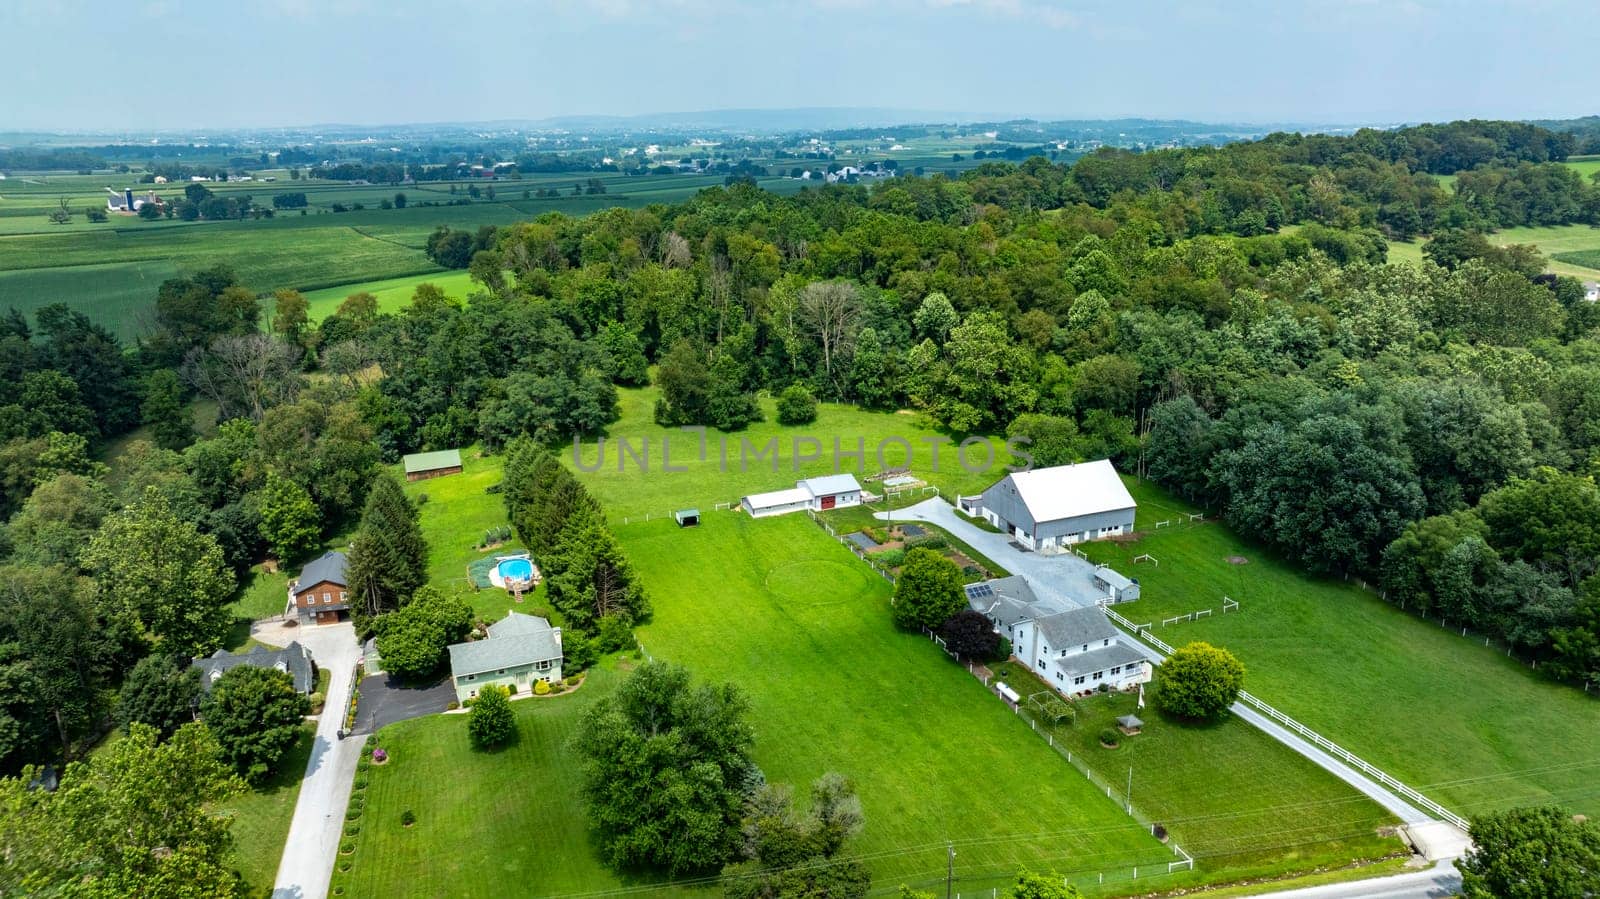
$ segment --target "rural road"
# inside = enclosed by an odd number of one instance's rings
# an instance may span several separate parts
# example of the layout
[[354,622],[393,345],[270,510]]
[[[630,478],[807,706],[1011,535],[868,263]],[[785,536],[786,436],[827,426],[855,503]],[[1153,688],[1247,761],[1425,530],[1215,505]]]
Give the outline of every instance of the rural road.
[[349,798],[363,742],[360,738],[337,739],[352,687],[354,668],[362,652],[349,623],[333,625],[283,628],[275,626],[253,630],[252,636],[263,642],[283,644],[296,639],[309,649],[318,666],[331,675],[311,754],[306,769],[272,893],[273,899],[324,899],[328,895]]
[[[893,512],[895,521],[917,520],[928,522],[946,530],[1013,574],[1026,575],[1036,591],[1057,594],[1065,592],[1052,587],[1052,579],[1081,577],[1079,569],[1093,567],[1073,555],[1041,556],[1016,550],[1005,535],[988,532],[971,524],[941,498],[933,498]],[[1408,825],[1425,825],[1435,819],[1395,793],[1269,718],[1240,702],[1233,705],[1230,711],[1367,796]],[[1429,857],[1450,857],[1465,849],[1464,834],[1460,841],[1446,837],[1438,848],[1429,847]],[[1157,664],[1165,659],[1161,654],[1140,640],[1134,639],[1128,642]],[[875,518],[888,519],[886,513],[876,513]]]
[[1432,868],[1379,878],[1262,894],[1258,894],[1258,899],[1437,899],[1457,895],[1461,886],[1461,876],[1450,861],[1441,861]]

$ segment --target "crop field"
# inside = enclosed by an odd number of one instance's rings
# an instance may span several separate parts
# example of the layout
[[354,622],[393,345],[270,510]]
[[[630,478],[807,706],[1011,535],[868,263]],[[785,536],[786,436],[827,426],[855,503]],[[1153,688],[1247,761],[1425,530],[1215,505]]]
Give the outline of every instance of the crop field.
[[[496,200],[481,199],[466,205],[423,206],[418,203],[466,200],[466,185],[446,183],[414,185],[353,185],[314,181],[206,185],[220,195],[249,194],[259,202],[281,192],[306,192],[309,205],[306,211],[282,210],[272,219],[218,222],[144,221],[118,214],[100,225],[86,222],[84,206],[103,206],[110,175],[15,176],[0,185],[0,309],[15,307],[27,314],[51,302],[67,302],[126,338],[140,334],[161,280],[219,263],[232,266],[247,286],[263,295],[281,287],[311,291],[442,271],[422,252],[429,233],[441,224],[462,230],[527,220],[552,211],[580,216],[603,208],[683,201],[702,188],[722,184],[720,176],[692,175],[633,177],[602,173],[608,194],[571,196],[571,184],[587,180],[590,172],[493,183]],[[44,218],[64,195],[75,215],[71,224],[54,226]],[[762,184],[781,194],[798,190],[802,182],[776,177]],[[406,208],[384,210],[376,207],[400,190],[412,201]],[[541,187],[564,188],[563,196],[537,199],[530,194]],[[161,185],[162,195],[180,194],[183,185]],[[335,202],[344,204],[351,211],[331,212]]]
[[[1179,522],[1157,529],[1150,517],[1140,517],[1138,540],[1087,544],[1088,556],[1140,578],[1143,598],[1118,609],[1133,621],[1156,623],[1155,635],[1175,645],[1201,639],[1232,649],[1248,667],[1246,689],[1441,802],[1467,815],[1525,804],[1556,803],[1590,815],[1600,813],[1600,757],[1593,740],[1578,736],[1600,733],[1600,701],[1576,688],[1549,682],[1522,664],[1434,622],[1424,621],[1349,583],[1309,576],[1215,522]],[[1150,498],[1179,508],[1183,505],[1147,483],[1129,482],[1137,500]],[[1163,619],[1211,608],[1211,616],[1161,627]],[[1220,613],[1224,595],[1241,603],[1238,612]],[[1134,563],[1131,558],[1145,553],[1156,560]]]

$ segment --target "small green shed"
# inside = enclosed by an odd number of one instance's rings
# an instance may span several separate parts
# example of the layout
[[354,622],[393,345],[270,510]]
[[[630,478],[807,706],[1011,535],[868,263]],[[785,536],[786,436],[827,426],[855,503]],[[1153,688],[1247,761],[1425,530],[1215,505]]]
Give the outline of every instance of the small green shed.
[[402,460],[406,479],[410,481],[422,480],[462,472],[462,464],[460,451],[455,449],[405,455]]

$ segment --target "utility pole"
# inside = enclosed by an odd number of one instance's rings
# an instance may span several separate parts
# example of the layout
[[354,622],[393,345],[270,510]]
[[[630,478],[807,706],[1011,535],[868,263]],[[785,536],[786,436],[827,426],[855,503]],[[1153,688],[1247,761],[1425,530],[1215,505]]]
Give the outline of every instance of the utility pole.
[[947,882],[946,899],[952,899],[953,879],[953,868],[955,852],[952,844],[947,844]]
[[1133,767],[1130,765],[1128,774],[1127,789],[1125,797],[1126,799],[1126,812],[1131,814],[1131,785],[1133,773]]

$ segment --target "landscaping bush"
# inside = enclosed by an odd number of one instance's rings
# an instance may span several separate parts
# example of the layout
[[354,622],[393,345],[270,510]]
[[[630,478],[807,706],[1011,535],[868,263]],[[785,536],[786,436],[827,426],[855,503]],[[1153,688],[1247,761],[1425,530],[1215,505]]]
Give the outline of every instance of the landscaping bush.
[[519,689],[517,684],[514,682],[505,685],[508,696],[516,695]]
[[320,692],[312,692],[309,696],[309,701],[312,708],[314,709],[322,706],[325,700],[324,694]]
[[344,834],[349,837],[354,837],[358,835],[360,830],[359,823],[349,823],[344,830]]
[[1121,736],[1115,729],[1108,727],[1099,732],[1099,739],[1102,744],[1109,747],[1115,747],[1119,745]]
[[426,493],[419,493],[415,500],[415,505],[419,507],[426,504],[429,500],[429,495]]
[[360,819],[362,812],[361,808],[353,807],[346,811],[345,820],[348,822],[354,822]]
[[372,760],[377,763],[384,763],[388,758],[388,754],[385,749],[377,748],[372,751],[371,756]]
[[550,684],[544,680],[539,680],[534,683],[533,692],[536,695],[548,695],[551,691]]
[[363,773],[369,770],[370,766],[370,762],[364,758],[358,764],[358,773]]
[[461,704],[457,701],[450,701],[447,705],[447,710],[456,710],[460,708]]
[[1153,825],[1151,834],[1161,842],[1166,842],[1168,837],[1168,830],[1162,825],[1158,823]]
[[400,819],[402,826],[408,827],[415,823],[416,817],[413,811],[408,808],[402,812]]
[[513,712],[509,704],[509,692],[502,687],[489,684],[480,691],[469,716],[468,727],[469,739],[476,748],[487,749],[503,745],[515,735],[516,726]]
[[503,489],[503,482],[497,482],[490,485],[485,488],[485,492],[488,494],[500,494]]
[[366,789],[368,785],[368,780],[364,777],[357,777],[353,784],[353,789],[357,791],[362,791]]
[[921,548],[931,550],[942,550],[948,548],[948,539],[941,535],[929,534],[906,542],[906,548]]
[[574,686],[579,682],[580,678],[574,674],[573,676],[569,676],[564,679],[564,684],[567,686]]
[[341,842],[339,848],[340,854],[348,855],[354,852],[355,846],[354,842],[349,840]]

